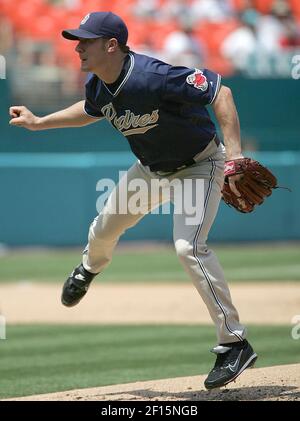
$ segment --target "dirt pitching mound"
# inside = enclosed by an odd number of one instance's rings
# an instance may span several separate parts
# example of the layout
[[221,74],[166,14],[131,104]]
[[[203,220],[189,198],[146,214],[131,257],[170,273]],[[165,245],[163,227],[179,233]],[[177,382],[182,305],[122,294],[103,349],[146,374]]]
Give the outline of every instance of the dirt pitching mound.
[[[90,291],[78,307],[66,308],[60,303],[61,285],[53,284],[23,283],[1,284],[1,293],[0,308],[9,324],[40,323],[56,323],[79,324],[83,323],[102,324],[147,324],[151,323],[186,324],[211,324],[211,318],[202,300],[192,285],[188,284],[97,284],[93,284]],[[299,314],[300,283],[244,283],[231,285],[231,293],[235,306],[239,309],[240,319],[245,323],[279,325],[290,325],[293,316]]]
[[189,401],[224,400],[233,401],[237,400],[241,401],[264,401],[269,400],[300,401],[300,365],[288,365],[246,370],[236,381],[223,388],[210,391],[206,391],[203,385],[204,380],[206,376],[198,376],[177,378],[117,385],[76,390],[18,398],[12,400],[55,401],[121,401],[125,400],[140,401]]

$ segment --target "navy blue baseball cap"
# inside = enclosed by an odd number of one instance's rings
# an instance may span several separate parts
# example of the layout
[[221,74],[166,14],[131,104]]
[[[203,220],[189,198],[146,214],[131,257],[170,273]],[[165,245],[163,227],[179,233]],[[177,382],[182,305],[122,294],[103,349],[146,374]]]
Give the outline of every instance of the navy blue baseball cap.
[[82,20],[78,29],[69,29],[62,31],[62,36],[67,39],[72,40],[78,40],[79,38],[92,39],[104,37],[109,38],[116,38],[120,44],[126,45],[128,38],[128,30],[125,23],[120,17],[116,15],[111,12],[92,12],[85,16],[83,20]]

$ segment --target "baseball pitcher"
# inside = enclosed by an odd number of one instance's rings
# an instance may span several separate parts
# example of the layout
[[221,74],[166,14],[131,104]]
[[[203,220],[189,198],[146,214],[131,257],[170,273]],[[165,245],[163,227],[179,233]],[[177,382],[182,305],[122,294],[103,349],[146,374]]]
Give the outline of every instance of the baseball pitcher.
[[[241,150],[239,121],[231,90],[222,84],[220,75],[206,69],[194,69],[172,66],[160,60],[132,52],[127,45],[128,31],[123,19],[110,12],[94,12],[87,15],[77,29],[63,30],[62,36],[76,43],[75,49],[81,59],[81,71],[88,72],[85,99],[63,110],[41,117],[36,116],[23,106],[11,106],[10,111],[10,124],[33,130],[83,126],[106,119],[125,136],[137,160],[112,192],[103,209],[90,226],[87,246],[83,253],[82,261],[73,271],[64,284],[61,299],[64,306],[71,307],[77,304],[86,293],[93,278],[107,267],[120,237],[127,229],[137,224],[140,219],[167,199],[159,192],[156,197],[149,197],[149,189],[144,192],[142,213],[118,212],[118,201],[126,189],[128,202],[133,194],[128,188],[128,184],[135,179],[143,180],[148,187],[153,180],[203,180],[204,191],[203,208],[197,224],[188,225],[185,210],[174,215],[174,245],[180,261],[192,280],[208,309],[217,332],[217,345],[212,350],[217,356],[215,365],[205,381],[205,388],[210,389],[223,386],[232,381],[255,362],[257,356],[246,338],[246,327],[240,323],[238,313],[232,302],[229,289],[221,267],[214,252],[207,247],[207,237],[215,218],[222,195],[225,159],[229,162],[226,177],[226,194],[233,194],[244,212],[246,206],[239,189],[243,179],[243,171],[235,171],[235,164],[244,160]],[[212,107],[222,131],[224,145],[218,138],[215,127],[206,108]],[[196,197],[201,191],[194,190],[192,194]]]

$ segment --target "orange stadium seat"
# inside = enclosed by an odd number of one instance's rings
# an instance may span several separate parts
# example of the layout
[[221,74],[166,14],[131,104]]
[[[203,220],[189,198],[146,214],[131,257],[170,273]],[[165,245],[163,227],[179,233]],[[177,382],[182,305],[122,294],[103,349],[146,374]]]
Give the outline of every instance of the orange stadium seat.
[[147,36],[151,44],[154,49],[161,50],[163,47],[166,37],[173,32],[178,30],[179,28],[178,22],[175,20],[169,20],[171,21],[161,22],[154,22],[156,21],[149,22],[148,27],[147,26],[148,31]]
[[240,10],[244,9],[243,8],[244,2],[244,0],[232,0],[232,2],[231,2],[234,9],[239,11]]
[[90,12],[103,11],[111,11],[117,13],[116,11],[126,13],[126,10],[133,6],[136,0],[124,0],[120,1],[108,0],[82,0],[76,10],[80,12],[83,16]]
[[[255,8],[260,11],[260,12],[265,13],[269,12],[271,8],[274,1],[275,0],[254,0],[253,3]],[[232,3],[234,8],[239,11],[244,9],[245,7],[245,0],[232,0]]]
[[225,38],[229,34],[239,26],[239,22],[233,19],[226,22],[220,23],[204,22],[196,28],[195,32],[195,36],[201,41],[205,44],[209,52],[214,54],[218,53],[221,43]]
[[300,21],[300,1],[298,0],[289,0],[289,3],[293,12],[294,15],[297,20]]
[[137,45],[144,44],[145,40],[147,36],[147,28],[144,22],[140,20],[134,18],[128,17],[128,19],[126,19],[126,23],[128,28],[129,34],[128,44],[133,48],[137,46]]
[[50,41],[54,39],[56,35],[56,23],[52,18],[51,16],[47,15],[40,15],[37,20],[35,18],[31,25],[29,30],[27,32],[31,37],[37,40],[46,41]]
[[[41,40],[51,41],[55,42],[55,50],[61,62],[72,63],[78,67],[78,58],[70,44],[61,37],[61,29],[78,27],[82,18],[90,11],[105,10],[110,10],[120,15],[127,23],[129,30],[129,44],[133,49],[144,44],[149,44],[153,49],[161,50],[165,39],[170,33],[178,29],[177,21],[159,22],[149,19],[138,19],[133,15],[135,0],[124,0],[120,1],[108,0],[81,0],[78,6],[72,9],[61,6],[56,6],[45,0],[22,0],[22,8],[10,0],[0,0],[0,11],[10,19],[17,34],[28,36]],[[219,56],[220,45],[223,39],[239,25],[237,20],[233,19],[224,23],[201,22],[201,25],[196,26],[195,35],[199,40],[205,44],[208,50],[209,62],[213,66],[221,69],[223,74],[230,74],[232,70],[230,64]],[[268,13],[271,9],[274,0],[254,0],[255,7],[262,13]],[[287,0],[296,18],[300,21],[300,0]],[[243,10],[244,0],[231,0],[235,10]],[[165,4],[167,0],[160,0],[160,7]]]
[[60,31],[65,28],[66,23],[68,19],[68,16],[73,16],[73,12],[71,12],[63,7],[57,7],[59,6],[55,7],[52,7],[49,11],[49,15],[53,21],[54,21],[56,26]]
[[271,9],[274,2],[274,0],[254,0],[254,4],[256,9],[261,12],[264,13],[269,13]]
[[15,5],[9,0],[0,0],[0,12],[4,14],[5,16],[10,17],[10,16],[13,12],[15,9]]
[[51,7],[50,5],[46,3],[42,0],[24,0],[22,3],[22,7],[16,7],[13,1],[11,7],[7,9],[8,15],[13,25],[17,31],[21,33],[26,34],[30,33],[32,24],[41,16],[47,15]]

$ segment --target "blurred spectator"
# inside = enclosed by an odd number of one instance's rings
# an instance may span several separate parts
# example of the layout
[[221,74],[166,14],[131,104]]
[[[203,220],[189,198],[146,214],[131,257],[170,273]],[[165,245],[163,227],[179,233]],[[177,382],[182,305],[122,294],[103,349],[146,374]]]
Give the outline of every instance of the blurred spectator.
[[293,24],[291,22],[293,19],[289,5],[286,1],[282,0],[275,0],[271,10],[271,13],[266,15],[261,16],[257,23],[257,36],[259,47],[267,53],[272,54],[279,53],[282,48],[281,41],[287,34],[289,32],[288,27]]
[[[57,65],[56,58],[51,43],[40,42],[24,39],[20,39],[16,46],[16,53],[10,69],[10,75],[12,83],[12,94],[15,102],[22,102],[22,98],[26,97],[26,101],[31,108],[36,109],[40,106],[51,109],[56,107],[58,102],[62,105],[67,105],[71,99],[78,98],[78,70],[74,68],[63,68]],[[39,95],[36,95],[36,87],[38,85]]]
[[[41,83],[51,89],[51,94],[45,100],[49,100],[55,109],[62,100],[68,102],[82,94],[79,88],[82,74],[73,57],[60,43],[60,30],[63,23],[70,27],[78,24],[82,8],[108,8],[119,13],[124,4],[124,17],[127,21],[132,38],[130,44],[134,51],[147,54],[169,62],[174,65],[183,65],[189,67],[203,67],[212,65],[215,71],[230,75],[232,71],[256,77],[273,75],[286,76],[290,74],[290,65],[292,50],[300,47],[300,34],[299,23],[292,14],[290,4],[295,8],[296,1],[274,0],[271,8],[271,0],[262,1],[254,0],[128,0],[124,1],[90,0],[26,0],[22,8],[15,6],[11,0],[0,0],[0,53],[8,59],[7,63],[14,78],[14,93],[33,97],[35,83]],[[51,21],[55,20],[55,31],[53,25],[46,25],[47,19]]]
[[191,7],[191,12],[194,20],[198,21],[205,20],[213,22],[220,22],[225,20],[229,18],[233,15],[233,10],[231,0],[193,0]]
[[[284,30],[279,40],[280,46],[283,48],[294,48],[300,46],[300,29],[299,25],[296,20],[291,11],[289,4],[279,2],[277,4],[278,12],[277,10],[278,17],[284,27]],[[276,8],[276,2],[275,5]]]
[[248,65],[249,57],[255,53],[257,49],[256,26],[258,15],[255,11],[253,11],[249,8],[242,14],[241,18],[241,22],[239,27],[227,36],[221,45],[220,50],[223,56],[229,60],[237,71],[242,71],[246,69]]
[[163,56],[166,61],[173,65],[179,65],[193,68],[194,67],[201,67],[204,62],[204,47],[200,44],[199,39],[195,39],[193,35],[193,28],[189,25],[183,25],[181,30],[175,31],[166,37],[163,48]]
[[14,35],[12,26],[8,18],[0,12],[0,54],[5,55],[5,53],[9,51],[13,46]]
[[78,8],[82,3],[82,1],[80,0],[48,0],[48,2],[56,6],[63,6],[70,10]]
[[285,33],[281,38],[280,41],[281,46],[285,49],[293,49],[299,47],[300,47],[300,32],[299,25],[297,25],[295,21],[286,22]]
[[159,13],[159,0],[137,0],[135,4],[133,5],[131,10],[133,14],[134,15],[141,18],[153,18],[153,19],[157,17]]
[[160,14],[163,19],[167,20],[171,20],[176,19],[180,23],[184,25],[193,22],[194,20],[193,14],[190,5],[190,1],[184,0],[167,0],[163,7],[161,9]]

